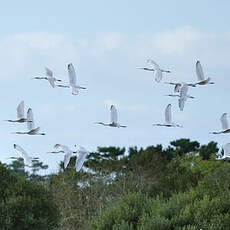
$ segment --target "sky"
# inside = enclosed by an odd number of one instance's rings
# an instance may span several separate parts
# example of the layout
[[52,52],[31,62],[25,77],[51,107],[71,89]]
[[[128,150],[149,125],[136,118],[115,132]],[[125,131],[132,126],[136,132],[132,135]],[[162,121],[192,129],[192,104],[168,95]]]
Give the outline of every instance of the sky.
[[[57,171],[59,162],[63,159],[63,155],[50,155],[45,152],[52,151],[55,143],[65,144],[74,150],[74,145],[80,145],[91,151],[95,151],[98,146],[132,146],[145,147],[151,145],[161,144],[166,147],[170,141],[181,138],[189,138],[206,145],[209,141],[216,141],[220,147],[230,141],[229,135],[212,135],[208,132],[221,130],[220,116],[225,112],[230,114],[228,103],[230,84],[230,30],[228,26],[230,2],[225,0],[184,1],[180,0],[144,1],[99,1],[52,1],[24,1],[0,1],[0,64],[0,95],[1,99],[0,130],[0,162],[9,163],[8,157],[17,155],[13,148],[13,144],[17,144],[24,148],[31,156],[38,156],[40,160],[49,165],[48,173]],[[210,77],[216,84],[191,88],[188,93],[196,98],[187,100],[183,112],[179,111],[177,99],[163,96],[173,92],[173,87],[162,83],[166,81],[178,82],[196,82],[195,64],[198,59],[201,63],[206,77]],[[31,80],[33,76],[44,76],[46,67],[51,69],[56,77],[68,82],[67,64],[74,63],[79,84],[88,89],[73,97],[69,89],[53,88],[45,81]],[[2,120],[16,118],[16,107],[23,99],[25,103],[25,110],[32,107],[36,124],[46,136],[14,135],[10,132],[26,130],[26,124],[12,124]],[[139,70],[138,67],[145,67],[147,58],[152,58],[163,68],[171,70],[171,74],[165,74],[161,83],[156,83],[151,72]],[[111,128],[93,124],[98,121],[109,122],[109,109],[112,103],[117,107],[119,123],[127,125],[126,129]],[[173,120],[184,128],[175,128],[153,127],[152,124],[164,122],[164,109],[171,102]]]

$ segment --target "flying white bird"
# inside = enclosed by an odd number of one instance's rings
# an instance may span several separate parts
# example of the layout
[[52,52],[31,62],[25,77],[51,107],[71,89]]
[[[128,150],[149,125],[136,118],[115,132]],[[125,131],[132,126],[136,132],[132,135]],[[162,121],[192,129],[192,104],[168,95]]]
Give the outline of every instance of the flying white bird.
[[119,127],[126,128],[126,126],[122,125],[121,126],[118,122],[118,119],[117,110],[114,105],[111,105],[110,112],[110,116],[111,120],[110,118],[111,122],[110,123],[96,122],[96,124],[100,124],[106,126],[114,127],[121,128]]
[[[176,94],[169,94],[164,96],[176,97],[180,97],[180,95]],[[189,95],[187,95],[187,98],[191,98],[194,99],[194,97]]]
[[[182,83],[178,83],[168,82],[163,82],[166,84],[174,85],[174,93],[179,93],[182,85]],[[196,87],[195,84],[188,83],[190,84],[186,84],[191,87]]]
[[182,127],[181,125],[175,124],[172,122],[172,119],[171,106],[172,108],[171,104],[168,104],[165,110],[165,124],[153,124],[154,126],[158,126],[173,127]]
[[65,169],[68,165],[73,154],[73,151],[69,149],[66,145],[57,144],[53,147],[56,148],[61,148],[61,152],[62,151],[65,153],[64,158],[64,167]]
[[183,83],[183,84],[180,91],[180,98],[178,100],[180,111],[183,111],[185,103],[186,99],[187,101],[188,95],[187,96],[188,89],[188,85],[185,83]]
[[[24,164],[27,166],[31,167],[32,165],[32,160],[35,159],[40,159],[37,157],[30,157],[23,148],[18,145],[14,144],[14,148],[19,154],[23,159],[24,160]],[[12,159],[15,157],[11,157]]]
[[209,77],[206,79],[205,79],[202,66],[201,67],[200,61],[197,61],[196,64],[196,74],[198,78],[198,82],[193,85],[197,86],[195,85],[201,85],[214,84],[214,82],[209,81],[212,79]]
[[21,134],[36,135],[45,135],[45,133],[39,133],[40,127],[35,128],[35,125],[33,117],[33,113],[31,108],[29,108],[27,112],[27,127],[28,131],[26,132],[14,132],[11,134]]
[[76,75],[74,67],[72,63],[71,63],[69,64],[68,65],[68,71],[69,81],[69,85],[56,85],[59,87],[67,88],[71,88],[72,90],[72,94],[74,95],[78,95],[80,89],[87,89],[84,87],[80,87],[82,86],[77,85],[77,82]]
[[78,151],[79,154],[76,160],[76,172],[79,172],[81,169],[85,161],[87,156],[89,153],[86,149],[80,146],[79,150]]
[[61,80],[54,77],[53,76],[53,72],[49,69],[46,67],[45,68],[46,72],[46,76],[44,77],[35,77],[31,79],[42,80],[47,80],[54,89],[55,87],[55,82],[61,82]]
[[218,132],[211,132],[211,134],[216,134],[229,133],[230,131],[230,129],[228,125],[227,114],[228,113],[223,113],[220,119],[222,127],[223,130]]
[[224,154],[221,158],[216,158],[216,160],[230,160],[230,143],[228,143],[223,146]]
[[5,121],[14,122],[23,123],[27,121],[27,120],[24,115],[24,101],[21,101],[19,105],[17,107],[17,119],[15,120],[7,120]]
[[[46,153],[58,154],[61,153],[66,153],[62,150],[58,150],[60,151],[51,151]],[[61,144],[57,144],[53,147],[56,149],[61,146],[59,145]],[[72,151],[73,153],[77,153],[77,151]]]
[[171,73],[171,71],[165,70],[160,68],[160,67],[156,62],[151,59],[147,59],[147,63],[149,63],[154,67],[152,68],[139,68],[141,69],[154,72],[155,81],[158,82],[160,82],[163,76],[162,72],[163,74],[163,72],[170,73]]

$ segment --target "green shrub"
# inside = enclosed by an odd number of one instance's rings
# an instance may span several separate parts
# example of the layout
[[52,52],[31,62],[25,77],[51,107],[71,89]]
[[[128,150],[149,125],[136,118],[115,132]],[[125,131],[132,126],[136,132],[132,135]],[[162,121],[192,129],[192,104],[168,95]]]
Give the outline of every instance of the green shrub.
[[12,230],[10,229],[19,230],[41,230],[54,229],[58,226],[59,218],[59,214],[58,209],[50,193],[41,185],[37,184],[33,182],[27,181],[23,178],[10,175],[12,174],[4,166],[0,164],[0,182],[1,194],[4,194],[0,198],[0,225],[2,230]]

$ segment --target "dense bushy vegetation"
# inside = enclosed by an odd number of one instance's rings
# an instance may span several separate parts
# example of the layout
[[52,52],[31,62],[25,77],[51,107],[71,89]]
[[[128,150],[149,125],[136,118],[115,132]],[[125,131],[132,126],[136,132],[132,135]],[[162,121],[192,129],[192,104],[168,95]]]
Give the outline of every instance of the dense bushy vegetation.
[[86,169],[76,173],[74,166],[76,159],[72,158],[68,168],[64,170],[62,161],[60,165],[60,169],[57,174],[42,176],[37,175],[38,170],[48,168],[40,162],[34,162],[32,173],[25,172],[22,162],[14,162],[7,166],[0,165],[0,224],[6,229],[60,229],[64,230],[79,229],[96,229],[107,230],[111,229],[166,230],[193,230],[197,229],[208,230],[228,230],[230,225],[230,162],[214,160],[218,151],[217,143],[213,142],[201,146],[198,142],[187,139],[172,141],[166,149],[159,145],[145,148],[130,147],[127,151],[123,148],[113,147],[99,147],[96,152],[92,152],[85,163]]

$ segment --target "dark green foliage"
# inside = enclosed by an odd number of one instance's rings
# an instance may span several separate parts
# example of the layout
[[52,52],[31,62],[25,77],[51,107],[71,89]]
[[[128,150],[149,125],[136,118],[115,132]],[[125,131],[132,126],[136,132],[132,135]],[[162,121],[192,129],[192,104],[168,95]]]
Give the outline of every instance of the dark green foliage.
[[[230,172],[230,165],[225,164],[223,168],[215,170],[211,174],[204,177],[201,182],[196,188],[192,188],[186,192],[173,194],[169,199],[162,197],[150,198],[144,194],[136,193],[126,195],[116,205],[109,207],[103,212],[99,214],[98,218],[90,224],[90,229],[118,229],[119,225],[128,226],[128,229],[143,229],[160,230],[197,229],[201,229],[206,230],[213,229],[225,230],[229,229],[230,221],[230,189],[229,182],[216,174],[221,172],[224,177],[228,177]],[[209,183],[209,187],[205,186]],[[210,179],[215,177],[215,180]]]
[[211,154],[215,154],[220,150],[217,147],[217,143],[216,143],[212,141],[213,142],[208,143],[208,145],[202,145],[200,148],[199,153],[203,160],[209,160],[211,158]]
[[31,179],[29,180],[44,181],[45,179],[45,175],[44,177],[37,174],[40,170],[44,170],[48,168],[48,165],[44,165],[43,162],[38,161],[40,160],[32,160],[32,167],[30,168],[32,172],[32,173],[27,172],[29,171],[25,171],[25,167],[23,158],[18,158],[17,160],[13,160],[8,166],[8,167],[13,175],[22,177],[27,178]]
[[[76,157],[72,157],[67,168],[63,169],[63,162],[60,163],[60,169],[58,173],[40,178],[37,173],[37,169],[45,169],[46,165],[39,162],[33,167],[31,175],[26,172],[22,163],[17,162],[9,166],[11,173],[2,165],[0,169],[0,177],[1,181],[0,194],[2,198],[0,204],[0,211],[5,214],[0,216],[0,222],[9,228],[15,224],[11,217],[19,218],[17,222],[26,229],[35,229],[35,224],[42,229],[72,230],[79,229],[146,230],[196,230],[203,229],[220,230],[229,229],[230,207],[230,166],[229,162],[215,160],[218,149],[217,143],[213,142],[201,146],[198,142],[187,139],[179,139],[171,142],[169,146],[165,148],[161,145],[151,146],[144,148],[130,147],[126,152],[125,148],[113,147],[102,147],[88,156],[84,166],[90,168],[94,173],[84,171],[76,172],[75,167]],[[60,224],[57,228],[53,220],[58,216],[57,207],[60,212]],[[52,202],[51,206],[42,204]],[[45,229],[44,224],[52,226]],[[11,189],[16,185],[17,189]],[[35,219],[35,215],[40,217]]]
[[200,144],[196,141],[192,141],[191,143],[190,139],[178,139],[180,140],[173,141],[169,143],[174,147],[175,147],[174,154],[176,156],[182,156],[189,153],[198,151],[198,150],[200,146]]
[[37,230],[54,229],[58,226],[59,218],[59,214],[58,209],[56,205],[50,192],[41,185],[28,181],[21,177],[17,177],[13,175],[10,171],[0,164],[0,194],[1,192],[0,201],[0,225],[2,230],[9,230],[13,229],[18,230],[30,230],[32,229]]

